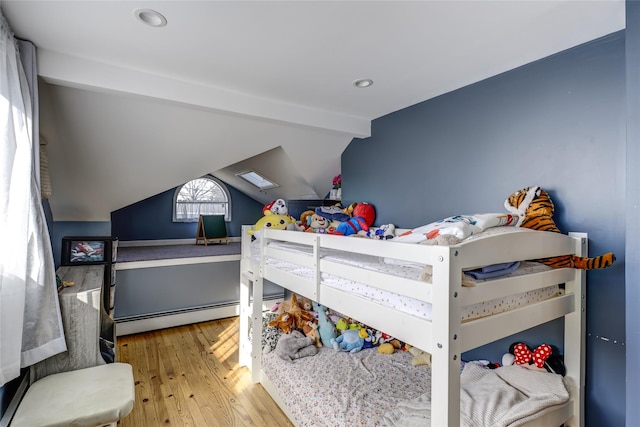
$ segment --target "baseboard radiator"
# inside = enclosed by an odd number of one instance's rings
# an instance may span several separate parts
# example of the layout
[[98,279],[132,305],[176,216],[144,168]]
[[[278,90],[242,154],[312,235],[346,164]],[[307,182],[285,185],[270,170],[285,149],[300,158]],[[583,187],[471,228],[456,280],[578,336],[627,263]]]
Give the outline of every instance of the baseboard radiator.
[[[115,317],[116,327],[116,335],[121,336],[196,323],[231,317],[239,315],[240,309],[239,302],[229,302],[231,303],[214,304],[184,309],[172,310],[141,315],[137,315],[119,318]],[[277,301],[282,301],[284,294],[265,297],[263,303],[263,310],[267,310]]]

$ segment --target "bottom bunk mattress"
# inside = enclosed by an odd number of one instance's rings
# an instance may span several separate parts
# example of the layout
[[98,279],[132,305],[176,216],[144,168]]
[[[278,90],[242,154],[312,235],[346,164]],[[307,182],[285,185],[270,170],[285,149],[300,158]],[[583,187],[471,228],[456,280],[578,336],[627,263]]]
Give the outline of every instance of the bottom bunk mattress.
[[429,368],[424,365],[415,367],[411,365],[412,356],[407,352],[400,351],[390,355],[378,353],[375,349],[368,349],[355,353],[340,352],[324,347],[316,355],[289,362],[282,360],[273,352],[262,355],[262,369],[278,392],[297,425],[310,427],[315,426],[333,426],[370,427],[379,426],[384,414],[396,407],[397,403],[404,399],[417,398],[430,388],[431,377]]
[[[352,427],[395,426],[430,426],[430,413],[431,374],[428,365],[411,366],[412,355],[400,350],[392,354],[380,354],[373,348],[354,353],[340,352],[323,347],[318,354],[291,362],[282,360],[273,353],[263,355],[263,370],[297,425],[304,426],[348,426]],[[562,376],[519,366],[510,366],[491,370],[473,362],[465,364],[461,374],[461,426],[516,426],[568,404],[569,395]]]

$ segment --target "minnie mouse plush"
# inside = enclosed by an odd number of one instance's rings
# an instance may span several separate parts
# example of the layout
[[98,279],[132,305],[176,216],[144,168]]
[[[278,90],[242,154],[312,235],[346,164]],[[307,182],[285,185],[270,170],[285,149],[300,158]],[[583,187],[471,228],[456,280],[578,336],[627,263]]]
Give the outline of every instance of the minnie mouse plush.
[[558,374],[565,376],[566,372],[566,368],[564,364],[563,359],[558,350],[555,346],[547,344],[543,344],[533,349],[523,343],[513,343],[509,349],[509,353],[505,354],[502,359],[503,366],[516,365],[522,365],[528,367],[536,367],[540,369],[545,369],[549,372]]

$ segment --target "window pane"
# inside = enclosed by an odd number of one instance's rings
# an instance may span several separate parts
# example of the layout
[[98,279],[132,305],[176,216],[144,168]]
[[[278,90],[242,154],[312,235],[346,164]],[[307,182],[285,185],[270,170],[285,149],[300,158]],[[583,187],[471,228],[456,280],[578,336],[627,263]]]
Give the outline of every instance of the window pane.
[[197,221],[200,214],[208,215],[215,214],[225,215],[227,219],[229,211],[229,204],[226,193],[217,182],[206,178],[200,178],[188,182],[181,187],[176,197],[175,212],[174,220],[179,221]]
[[200,214],[209,215],[215,214],[226,215],[227,211],[227,203],[211,203],[189,202],[176,202],[176,219],[180,220],[189,219],[198,219]]
[[236,175],[246,180],[255,186],[263,190],[278,187],[278,184],[271,181],[254,171],[250,171],[248,172],[244,172]]
[[226,202],[226,198],[225,194],[219,186],[213,181],[206,179],[196,179],[185,184],[181,189],[178,195],[178,202],[184,201],[188,202],[199,201],[217,201]]

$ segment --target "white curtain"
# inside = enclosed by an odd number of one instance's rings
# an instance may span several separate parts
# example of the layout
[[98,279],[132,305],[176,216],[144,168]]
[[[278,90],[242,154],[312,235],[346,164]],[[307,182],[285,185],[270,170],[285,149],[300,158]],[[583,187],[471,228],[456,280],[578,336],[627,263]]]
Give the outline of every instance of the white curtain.
[[0,11],[0,234],[0,386],[19,376],[20,367],[26,367],[66,350],[64,335],[57,296],[54,263],[48,230],[40,198],[39,179],[39,150],[37,126],[37,90],[35,50],[31,44],[25,43],[25,59],[30,75],[26,75],[20,57],[18,45],[4,17]]

